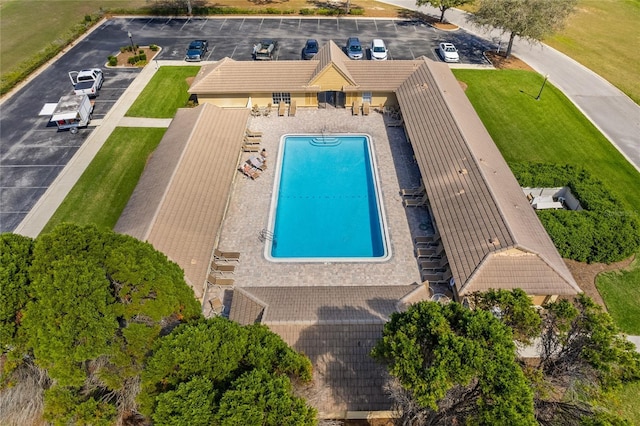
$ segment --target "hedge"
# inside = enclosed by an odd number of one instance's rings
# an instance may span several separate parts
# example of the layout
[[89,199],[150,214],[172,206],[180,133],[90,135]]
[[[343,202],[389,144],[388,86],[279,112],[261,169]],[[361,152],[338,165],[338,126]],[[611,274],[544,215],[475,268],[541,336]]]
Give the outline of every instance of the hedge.
[[604,184],[592,177],[588,171],[569,165],[531,163],[525,164],[517,163],[510,166],[520,185],[524,187],[553,187],[568,186],[574,195],[580,202],[584,210],[579,211],[565,210],[536,210],[537,214],[561,255],[566,258],[588,263],[599,262],[609,263],[621,260],[630,256],[640,248],[640,219],[636,213],[625,210],[621,203],[608,191]]

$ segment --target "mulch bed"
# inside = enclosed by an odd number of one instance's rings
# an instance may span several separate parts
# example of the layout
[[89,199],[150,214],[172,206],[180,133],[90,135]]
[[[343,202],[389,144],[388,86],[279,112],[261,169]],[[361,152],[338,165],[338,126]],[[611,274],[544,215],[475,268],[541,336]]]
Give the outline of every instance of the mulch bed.
[[498,53],[494,51],[486,51],[485,55],[496,69],[513,69],[520,70],[535,71],[530,66],[523,61],[516,57],[510,54],[509,58],[504,57],[504,53]]
[[129,58],[139,54],[138,52],[141,50],[146,54],[147,60],[146,64],[152,60],[154,56],[158,54],[160,50],[153,51],[148,47],[144,46],[140,46],[135,52],[125,51],[126,52],[121,52],[116,56],[117,60],[117,67],[125,67],[132,68],[141,67],[138,65],[133,65],[128,63]]

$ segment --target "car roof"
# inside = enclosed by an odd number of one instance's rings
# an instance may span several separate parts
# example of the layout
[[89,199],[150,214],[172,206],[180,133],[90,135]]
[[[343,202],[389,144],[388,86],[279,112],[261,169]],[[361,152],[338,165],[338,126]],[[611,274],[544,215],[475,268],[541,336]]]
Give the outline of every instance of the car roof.
[[372,45],[380,46],[384,46],[384,41],[381,39],[374,39],[373,38]]
[[448,47],[455,48],[454,44],[445,42],[441,43],[441,46],[445,48],[450,48]]
[[348,42],[358,42],[359,44],[359,40],[358,37],[350,37],[349,39],[348,37]]

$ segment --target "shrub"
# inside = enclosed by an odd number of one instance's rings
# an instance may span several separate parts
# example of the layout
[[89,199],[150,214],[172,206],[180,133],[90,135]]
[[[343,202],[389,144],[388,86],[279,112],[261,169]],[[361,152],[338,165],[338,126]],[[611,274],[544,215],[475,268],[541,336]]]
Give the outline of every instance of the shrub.
[[146,54],[142,53],[138,56],[138,61],[146,61],[147,59],[147,58]]
[[124,53],[130,50],[130,46],[123,46],[121,47],[120,48],[120,52],[123,53]]
[[308,8],[304,8],[300,10],[300,14],[303,15],[313,15],[317,12],[316,11],[315,9]]
[[584,210],[579,211],[561,210],[547,210],[537,211],[538,216],[562,256],[581,262],[600,262],[609,263],[621,260],[631,255],[640,248],[640,218],[633,212],[625,211],[622,205],[601,182],[593,178],[586,170],[567,165],[535,164],[510,164],[512,170],[521,186],[540,187],[551,187],[568,186],[579,201]]
[[129,58],[128,61],[129,64],[133,65],[137,62],[138,62],[139,57],[137,56],[133,56]]
[[138,54],[142,55],[142,53],[143,55],[145,51],[143,49],[139,49],[138,52]]
[[159,48],[156,44],[152,44],[149,46],[150,50],[154,51],[154,52],[158,50]]
[[360,8],[353,8],[349,10],[349,15],[364,15],[365,12],[364,9]]
[[110,55],[108,58],[108,62],[109,66],[117,66],[117,57]]

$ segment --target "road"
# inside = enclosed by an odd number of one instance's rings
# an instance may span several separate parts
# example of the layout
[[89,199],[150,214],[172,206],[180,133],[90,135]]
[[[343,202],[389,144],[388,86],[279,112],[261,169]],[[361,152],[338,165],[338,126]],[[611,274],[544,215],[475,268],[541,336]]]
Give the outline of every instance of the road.
[[[548,75],[551,83],[562,91],[576,106],[610,141],[635,168],[640,172],[640,106],[614,86],[587,68],[560,52],[544,44],[532,44],[517,37],[513,46],[512,53],[525,62],[542,75]],[[445,15],[446,20],[461,27],[464,31],[476,35],[496,48],[499,43],[503,46],[508,42],[508,34],[503,34],[497,30],[485,30],[469,23],[467,13],[456,9],[448,9]],[[439,17],[440,13],[438,9],[427,6],[416,7],[414,0],[384,0],[383,2]]]

